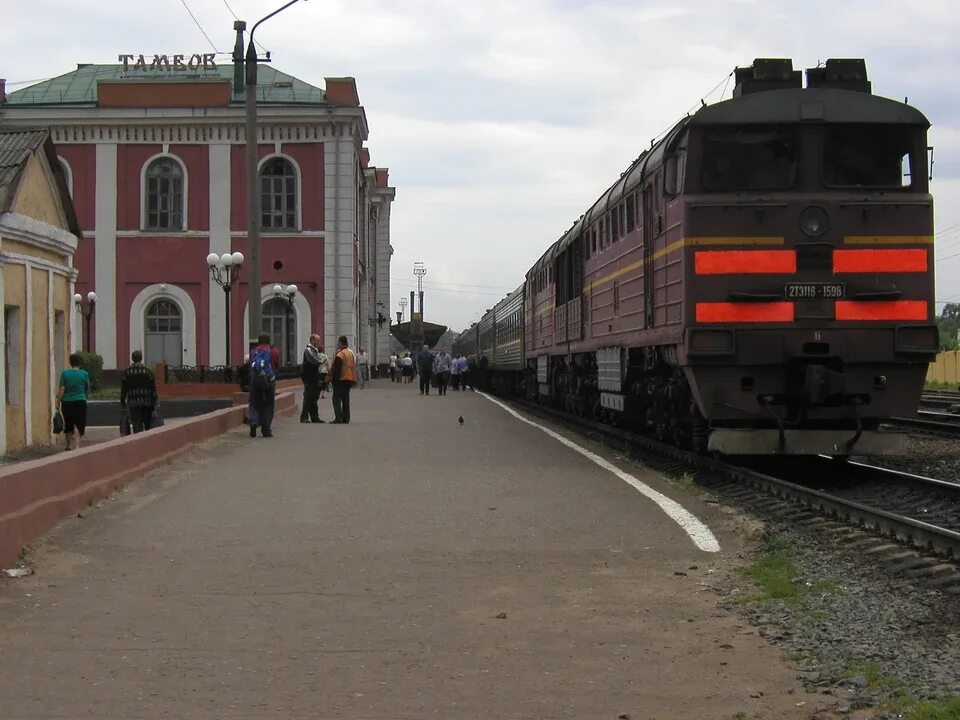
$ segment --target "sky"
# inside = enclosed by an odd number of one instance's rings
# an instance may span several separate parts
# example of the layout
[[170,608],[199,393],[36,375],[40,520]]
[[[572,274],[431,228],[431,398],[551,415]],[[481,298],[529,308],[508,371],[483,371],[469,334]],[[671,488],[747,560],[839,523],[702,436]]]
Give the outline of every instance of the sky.
[[[960,302],[960,101],[956,92],[960,70],[960,12],[954,0],[872,1],[693,0],[676,2],[545,0],[465,2],[454,0],[302,0],[262,25],[255,34],[278,69],[322,88],[325,77],[354,76],[371,131],[367,142],[373,165],[388,167],[397,195],[392,211],[391,312],[415,285],[413,262],[425,263],[426,319],[461,331],[523,280],[526,269],[586,210],[655,137],[701,103],[730,97],[733,82],[725,82],[735,66],[748,66],[755,57],[790,57],[801,70],[831,57],[864,57],[875,94],[908,101],[927,115],[932,124],[938,301]],[[284,4],[281,0],[156,0],[147,3],[112,0],[0,0],[0,77],[8,78],[8,92],[72,70],[77,62],[110,63],[121,53],[231,51],[234,16],[253,22]]]

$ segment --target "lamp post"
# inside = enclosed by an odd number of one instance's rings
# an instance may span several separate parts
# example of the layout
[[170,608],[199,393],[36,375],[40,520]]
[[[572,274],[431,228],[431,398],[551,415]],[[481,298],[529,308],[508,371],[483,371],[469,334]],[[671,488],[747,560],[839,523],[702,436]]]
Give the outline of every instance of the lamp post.
[[91,319],[95,312],[96,294],[94,291],[89,291],[86,297],[86,308],[84,305],[84,299],[82,295],[78,293],[74,294],[73,298],[76,308],[86,320],[86,339],[85,348],[87,353],[90,353],[91,339]]
[[[212,279],[223,288],[225,296],[225,357],[224,362],[226,366],[230,366],[230,293],[239,276],[239,272],[244,260],[243,254],[239,252],[225,253],[219,256],[215,253],[209,254],[206,259]],[[251,303],[251,310],[254,305],[259,303]]]
[[296,285],[292,284],[285,287],[279,284],[274,284],[273,289],[274,297],[282,301],[284,308],[284,332],[286,341],[284,351],[284,365],[289,360],[290,350],[289,344],[290,339],[289,326],[290,312],[294,306],[295,299],[298,289]]
[[402,298],[398,301],[401,308],[398,317],[398,323],[401,323],[405,314],[405,308],[407,304],[406,298]]
[[417,278],[418,286],[418,293],[421,321],[424,319],[423,295],[422,278],[426,275],[427,271],[423,262],[421,261],[415,261],[413,270],[414,274]]
[[[260,220],[259,191],[257,179],[258,142],[257,133],[257,101],[256,94],[258,70],[258,59],[254,41],[255,30],[264,22],[300,0],[291,0],[281,7],[257,21],[250,30],[244,63],[245,71],[246,148],[246,164],[249,256],[251,264],[250,273],[250,284],[253,294],[258,293],[261,286],[260,245]],[[251,302],[249,316],[249,335],[252,340],[261,332],[261,307],[259,302]],[[234,63],[241,62],[239,51],[241,43],[238,38],[234,56]],[[266,58],[269,62],[269,52]]]

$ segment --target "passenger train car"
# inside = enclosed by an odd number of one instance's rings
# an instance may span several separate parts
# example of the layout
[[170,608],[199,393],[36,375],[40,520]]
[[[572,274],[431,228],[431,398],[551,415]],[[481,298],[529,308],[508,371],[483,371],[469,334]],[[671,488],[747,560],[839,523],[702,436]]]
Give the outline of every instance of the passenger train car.
[[490,386],[505,392],[517,391],[566,410],[657,435],[683,446],[732,454],[843,454],[894,451],[893,436],[878,431],[882,420],[916,411],[928,364],[939,347],[933,300],[933,221],[926,146],[927,118],[908,104],[872,95],[864,60],[832,60],[806,71],[807,85],[790,60],[757,59],[751,67],[736,69],[734,98],[703,107],[678,123],[639,157],[527,272],[524,284],[489,311],[459,339],[454,351],[465,353]]

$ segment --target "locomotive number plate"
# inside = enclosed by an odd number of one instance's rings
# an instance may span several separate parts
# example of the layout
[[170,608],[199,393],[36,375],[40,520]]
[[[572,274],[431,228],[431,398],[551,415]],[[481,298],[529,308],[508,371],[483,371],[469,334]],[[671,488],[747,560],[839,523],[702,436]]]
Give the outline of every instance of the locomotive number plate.
[[788,299],[838,299],[844,297],[845,291],[845,286],[841,283],[787,283],[785,286],[785,297]]

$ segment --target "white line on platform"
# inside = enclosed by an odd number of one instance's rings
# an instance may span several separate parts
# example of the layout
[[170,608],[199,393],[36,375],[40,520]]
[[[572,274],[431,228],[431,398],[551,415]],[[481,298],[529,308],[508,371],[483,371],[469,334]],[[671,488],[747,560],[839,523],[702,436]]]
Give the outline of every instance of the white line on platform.
[[675,522],[686,532],[698,549],[707,552],[719,552],[720,545],[712,531],[695,516],[677,502],[657,491],[601,457],[557,433],[524,417],[503,403],[484,393],[478,391],[479,394],[502,408],[521,421],[539,429],[551,437],[618,477],[655,503]]

